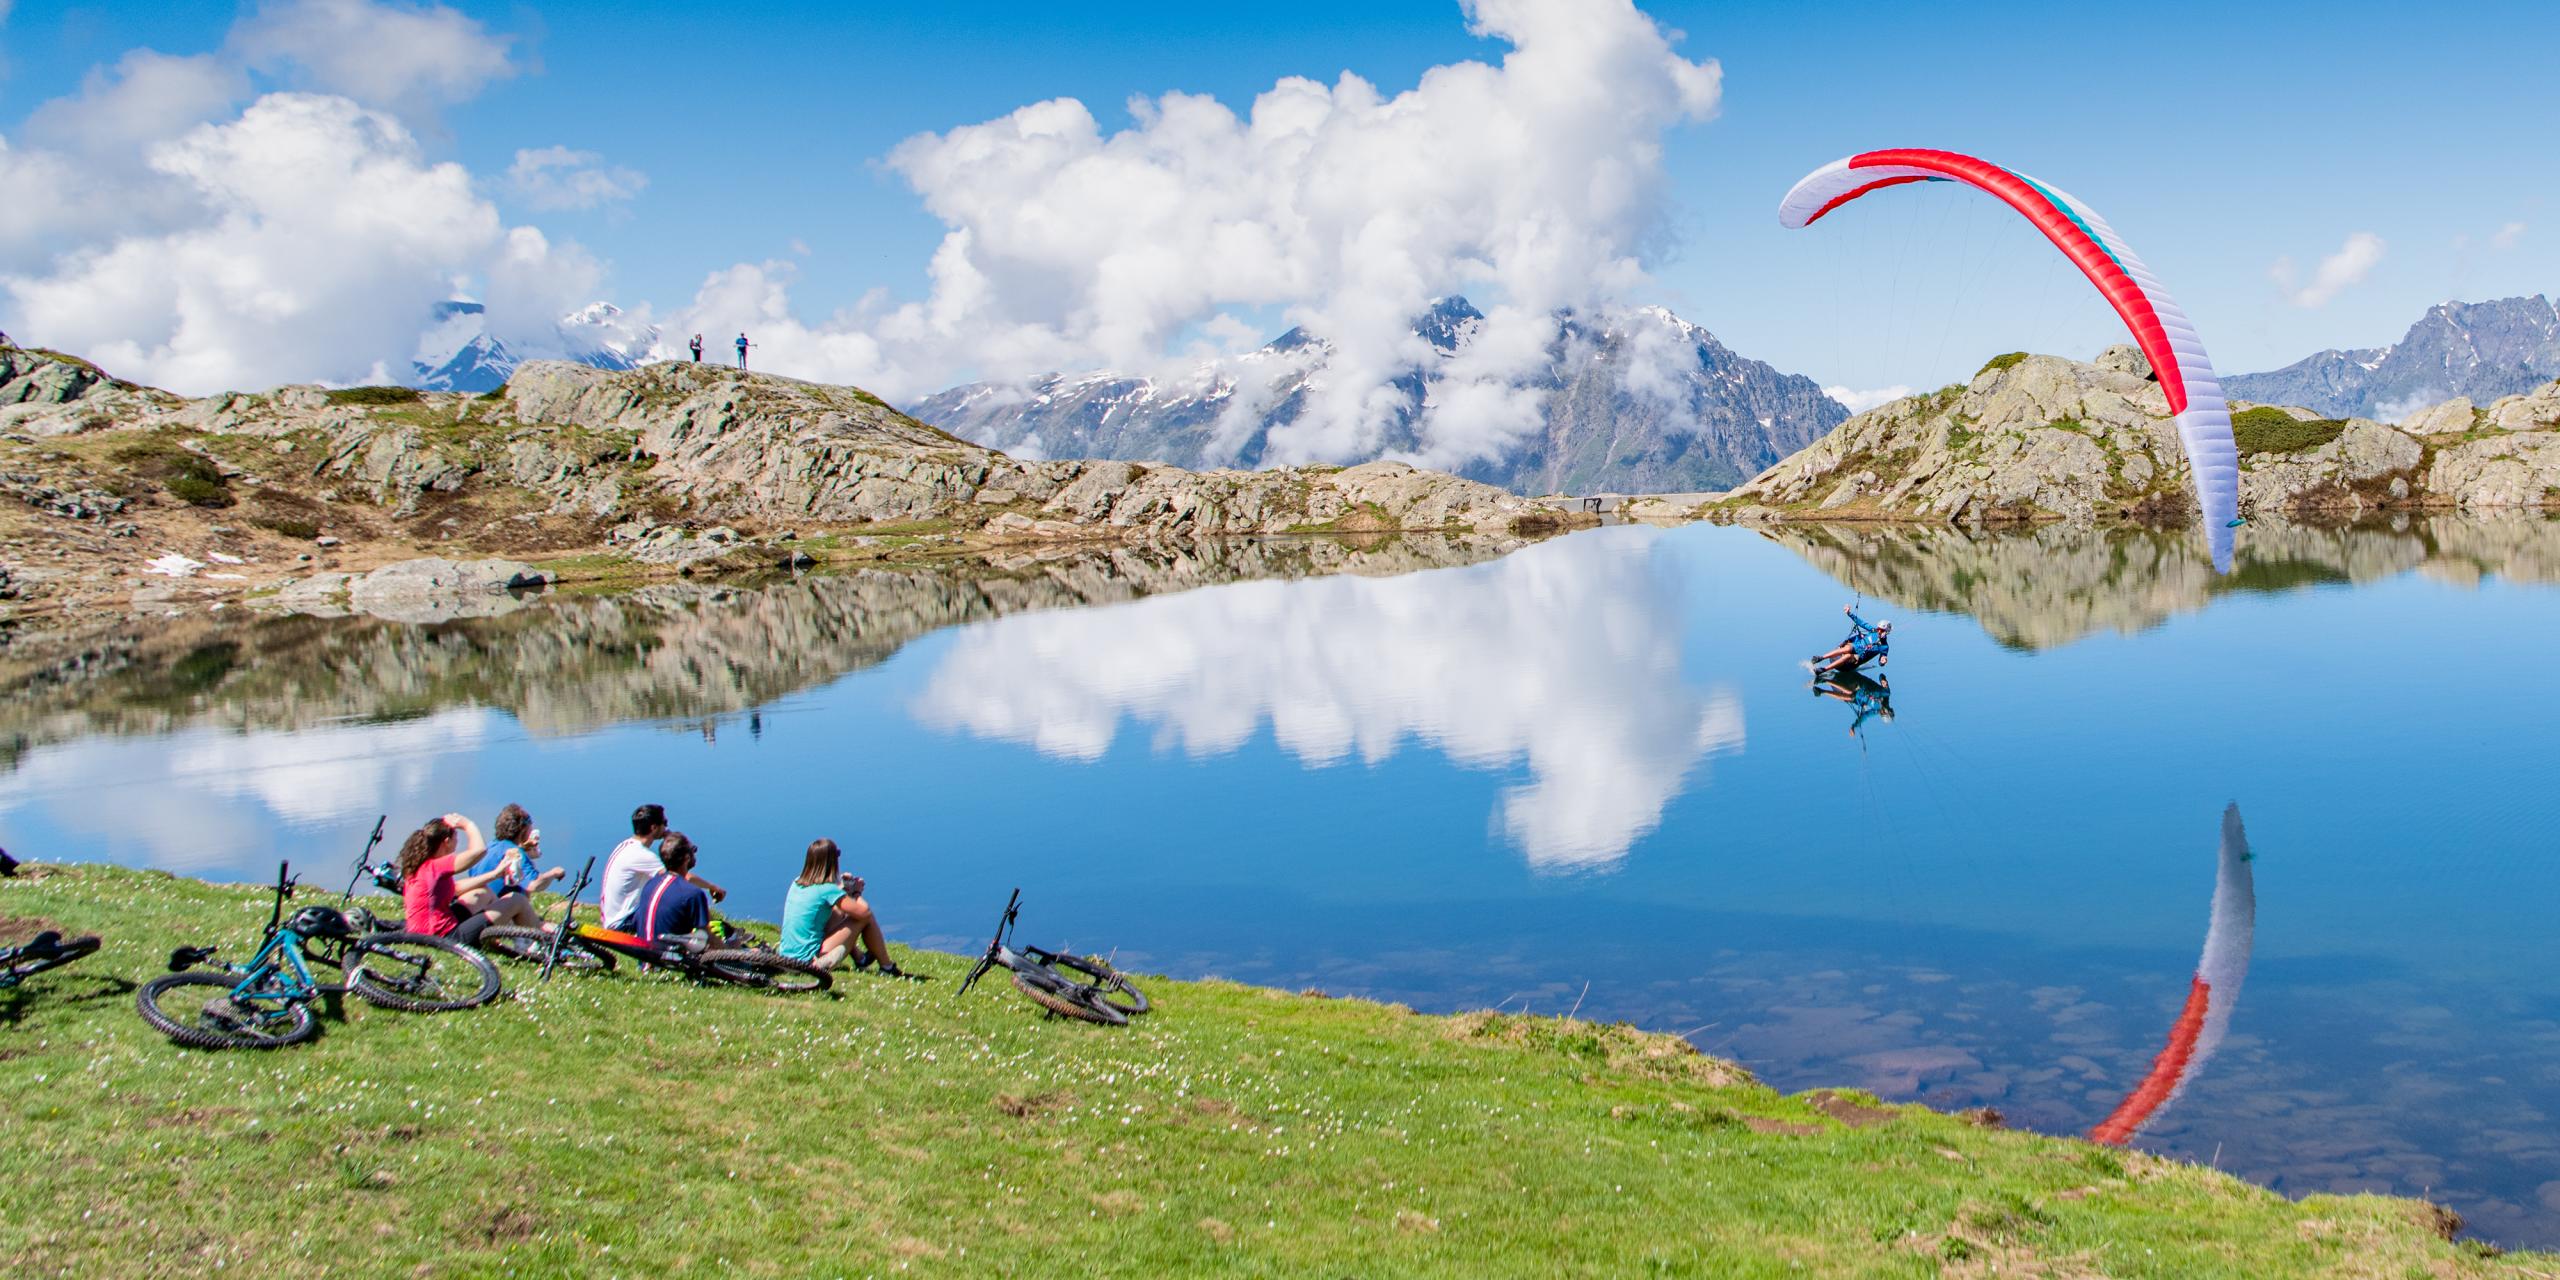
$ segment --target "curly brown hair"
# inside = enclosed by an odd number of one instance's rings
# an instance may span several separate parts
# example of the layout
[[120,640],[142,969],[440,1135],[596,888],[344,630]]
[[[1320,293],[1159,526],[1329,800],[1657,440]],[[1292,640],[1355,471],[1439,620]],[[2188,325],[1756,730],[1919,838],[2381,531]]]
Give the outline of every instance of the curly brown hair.
[[455,829],[444,822],[443,818],[434,818],[406,837],[398,856],[398,866],[404,879],[414,875],[425,862],[438,855],[439,850],[455,835]]
[[532,826],[530,815],[521,805],[510,803],[499,812],[493,823],[490,838],[495,841],[503,841],[520,844]]

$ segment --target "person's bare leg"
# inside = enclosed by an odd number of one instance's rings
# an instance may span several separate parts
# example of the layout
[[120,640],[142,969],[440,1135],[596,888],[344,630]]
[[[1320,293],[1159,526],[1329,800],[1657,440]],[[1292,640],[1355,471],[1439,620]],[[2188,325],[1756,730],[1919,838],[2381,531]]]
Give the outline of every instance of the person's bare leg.
[[835,907],[837,920],[845,927],[858,932],[869,955],[875,963],[888,961],[885,938],[866,899],[847,897],[838,900]]

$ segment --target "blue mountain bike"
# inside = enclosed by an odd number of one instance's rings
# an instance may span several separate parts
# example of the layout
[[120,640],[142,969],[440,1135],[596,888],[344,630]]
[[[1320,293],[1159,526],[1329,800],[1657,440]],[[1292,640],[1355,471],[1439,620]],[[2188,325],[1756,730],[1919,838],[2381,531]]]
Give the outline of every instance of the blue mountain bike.
[[[310,905],[285,918],[282,908],[297,886],[286,865],[280,865],[271,916],[260,948],[246,965],[197,969],[215,958],[214,947],[181,947],[171,953],[168,972],[145,982],[136,997],[142,1019],[179,1044],[210,1049],[271,1049],[309,1041],[318,1031],[313,1003],[321,997],[348,992],[383,1008],[424,1012],[459,1010],[487,1003],[499,993],[501,982],[495,967],[477,953],[447,938],[379,929],[368,911],[354,909],[362,927],[337,908]],[[343,981],[331,985],[316,981],[305,956],[330,952],[340,957]]]

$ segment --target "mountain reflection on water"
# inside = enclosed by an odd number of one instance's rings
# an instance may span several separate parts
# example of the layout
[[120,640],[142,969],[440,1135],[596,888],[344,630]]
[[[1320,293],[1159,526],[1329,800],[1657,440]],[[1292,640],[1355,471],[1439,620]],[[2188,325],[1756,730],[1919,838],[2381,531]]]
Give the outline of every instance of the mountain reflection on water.
[[[838,838],[899,939],[961,949],[1017,883],[1049,943],[1110,948],[1135,967],[1453,1008],[1563,1010],[1686,1034],[1785,1089],[1844,1084],[1946,1107],[1993,1106],[2025,1128],[2114,1136],[2285,1190],[2430,1193],[2498,1242],[2560,1246],[2560,865],[2549,845],[2548,696],[2479,679],[2477,659],[2559,628],[2560,524],[2439,518],[2357,528],[2251,525],[2234,576],[2213,579],[2186,531],[1604,528],[1518,549],[1414,539],[1048,552],[1002,564],[536,601],[500,616],[421,626],[357,619],[152,623],[72,652],[9,651],[0,840],[19,856],[101,858],[247,880],[283,858],[342,867],[374,820],[527,803],[556,851],[603,853],[637,801],[664,802],[745,915],[771,917],[812,836]],[[1802,660],[1838,639],[1844,600],[1896,621],[1890,717],[1809,693]],[[2203,822],[2236,800],[2262,857],[2250,862],[2234,821],[2205,904]]]

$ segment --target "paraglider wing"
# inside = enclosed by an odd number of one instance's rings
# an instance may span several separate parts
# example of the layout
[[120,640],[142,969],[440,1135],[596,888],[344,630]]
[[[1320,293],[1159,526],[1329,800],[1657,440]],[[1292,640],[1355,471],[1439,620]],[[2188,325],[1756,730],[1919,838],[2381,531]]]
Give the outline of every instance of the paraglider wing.
[[2251,857],[2237,804],[2224,813],[2216,884],[2204,948],[2185,1003],[2147,1076],[2089,1134],[2090,1140],[2109,1145],[2124,1145],[2203,1068],[2225,1036],[2253,949],[2255,905]]
[[1780,205],[1781,224],[1789,228],[1807,227],[1848,202],[1879,190],[1920,182],[1958,182],[1994,196],[2022,215],[2073,262],[2116,310],[2159,379],[2186,453],[2217,571],[2229,571],[2237,503],[2238,460],[2227,405],[2209,359],[2191,323],[2149,270],[2101,217],[2062,191],[2025,175],[1981,159],[1941,150],[1897,149],[1861,153],[1823,166],[1799,181]]

